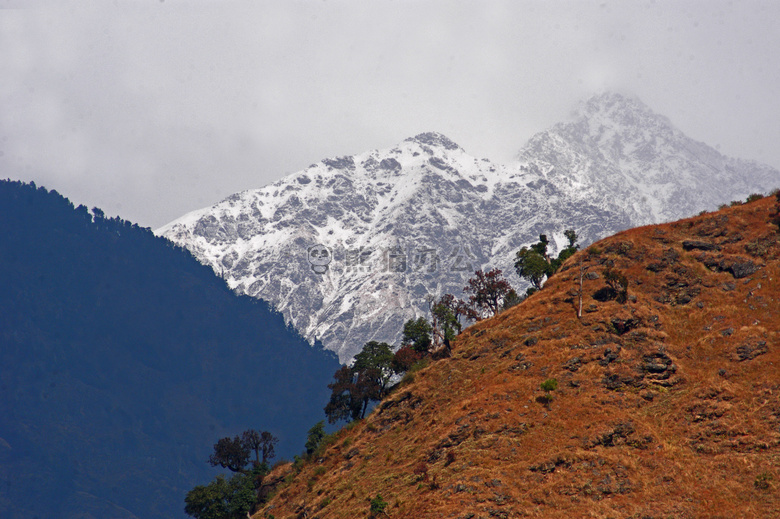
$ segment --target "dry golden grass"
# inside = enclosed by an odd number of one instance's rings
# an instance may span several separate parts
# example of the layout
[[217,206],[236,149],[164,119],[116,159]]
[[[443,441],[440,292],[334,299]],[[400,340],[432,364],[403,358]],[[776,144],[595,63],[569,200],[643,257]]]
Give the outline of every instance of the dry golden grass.
[[[666,225],[632,229],[602,241],[574,256],[544,289],[510,311],[466,329],[456,341],[452,358],[437,361],[415,374],[415,380],[394,392],[365,420],[342,432],[321,458],[309,463],[256,514],[254,518],[368,518],[370,500],[379,494],[387,503],[386,516],[401,518],[581,517],[610,518],[780,517],[780,344],[776,333],[780,330],[779,235],[768,222],[775,199],[771,197]],[[590,296],[605,285],[602,278],[585,280],[582,319],[576,316],[576,282],[580,260],[596,275],[609,265],[622,270],[629,280],[629,302],[598,302]],[[759,269],[739,279],[729,272],[712,270],[713,261],[752,261]],[[542,381],[553,378],[559,382],[549,404],[540,403]],[[718,244],[718,251],[684,250],[685,239]],[[273,476],[283,477],[292,467],[278,467]]]

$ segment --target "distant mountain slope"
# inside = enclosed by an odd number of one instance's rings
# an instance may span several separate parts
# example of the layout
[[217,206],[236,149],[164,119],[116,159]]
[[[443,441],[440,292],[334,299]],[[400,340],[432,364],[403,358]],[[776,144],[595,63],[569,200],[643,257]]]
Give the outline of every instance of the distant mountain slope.
[[302,448],[308,428],[322,417],[329,379],[339,365],[332,353],[310,346],[265,303],[246,296],[236,296],[210,269],[199,264],[188,252],[129,222],[91,214],[84,205],[77,208],[56,192],[6,180],[0,183],[0,470],[0,514],[4,518],[183,518],[184,494],[195,485],[208,482],[216,473],[206,463],[216,439],[251,428],[268,429],[280,438],[279,451],[288,457]]
[[[376,407],[371,416],[338,434],[324,452],[298,472],[288,465],[279,467],[267,480],[287,482],[253,518],[318,516],[322,519],[368,518],[371,501],[381,497],[387,517],[442,518],[547,518],[600,517],[609,518],[780,517],[780,232],[769,221],[780,205],[772,197],[670,224],[635,228],[598,242],[569,259],[541,291],[506,312],[468,328],[453,342],[453,355],[418,371]],[[611,297],[604,278],[607,267],[620,270],[629,281],[625,304]],[[580,275],[583,270],[583,314],[578,319]]]
[[709,146],[691,139],[675,128],[667,118],[653,112],[639,100],[607,92],[584,103],[573,121],[559,124],[533,137],[519,154],[518,159],[539,168],[547,180],[564,190],[571,196],[583,199],[608,199],[630,218],[633,226],[669,221],[715,208],[732,200],[742,200],[752,192],[766,192],[778,186],[780,178],[777,170],[755,162],[725,157]]
[[[780,184],[780,172],[758,164],[723,157],[714,150],[688,138],[636,100],[608,94],[590,100],[574,123],[561,124],[532,138],[515,163],[503,166],[471,156],[442,134],[426,133],[406,140],[394,148],[324,160],[262,189],[240,192],[211,207],[191,213],[155,231],[192,251],[202,263],[209,265],[239,292],[268,300],[310,340],[319,339],[346,361],[369,340],[399,341],[403,321],[427,313],[427,297],[460,292],[476,268],[500,267],[515,285],[523,285],[513,272],[514,253],[522,246],[537,241],[541,232],[564,244],[563,230],[575,228],[584,244],[632,226],[684,217]],[[329,262],[325,274],[314,273],[308,252],[315,244],[327,247]]]

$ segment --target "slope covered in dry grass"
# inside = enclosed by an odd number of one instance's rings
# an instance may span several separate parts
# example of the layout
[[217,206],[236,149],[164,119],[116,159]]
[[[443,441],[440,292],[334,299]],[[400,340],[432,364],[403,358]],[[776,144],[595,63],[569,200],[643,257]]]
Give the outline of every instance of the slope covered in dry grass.
[[[775,197],[768,198],[669,224],[632,229],[601,241],[573,256],[540,292],[503,314],[470,327],[456,341],[452,357],[432,363],[392,393],[368,418],[340,432],[324,454],[297,471],[287,464],[276,468],[266,481],[279,481],[270,500],[254,517],[368,518],[370,500],[379,494],[387,505],[381,515],[399,518],[605,517],[609,518],[780,517],[780,302],[780,236],[769,220],[776,209]],[[605,285],[603,273],[607,266],[621,270],[629,281],[627,302],[592,298]],[[559,383],[546,404],[539,384],[553,377]],[[582,318],[577,317],[580,264],[585,274]]]

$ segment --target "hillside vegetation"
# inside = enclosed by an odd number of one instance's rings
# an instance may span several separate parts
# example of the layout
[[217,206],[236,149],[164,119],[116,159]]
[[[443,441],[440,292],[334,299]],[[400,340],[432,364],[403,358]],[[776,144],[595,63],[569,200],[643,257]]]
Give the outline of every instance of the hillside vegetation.
[[[305,463],[279,465],[265,480],[271,497],[254,518],[444,518],[587,517],[613,518],[780,517],[780,350],[777,337],[780,329],[780,248],[777,221],[778,200],[773,196],[669,224],[643,227],[619,233],[573,255],[542,289],[519,305],[467,329],[454,341],[452,356],[429,364],[406,378],[368,417],[337,433],[328,446]],[[582,314],[579,318],[580,278],[582,282]]]

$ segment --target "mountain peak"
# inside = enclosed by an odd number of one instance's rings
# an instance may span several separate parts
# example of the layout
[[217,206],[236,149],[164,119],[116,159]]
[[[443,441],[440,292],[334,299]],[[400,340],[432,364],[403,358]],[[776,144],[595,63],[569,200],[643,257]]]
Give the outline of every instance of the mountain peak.
[[630,95],[625,95],[615,92],[603,92],[592,97],[583,103],[577,113],[581,119],[605,121],[611,121],[610,125],[629,126],[635,126],[639,124],[647,124],[650,120],[657,126],[673,127],[671,122],[665,117],[656,113],[636,96]]
[[620,106],[640,108],[644,110],[650,111],[649,107],[637,97],[633,95],[620,93],[611,91],[604,91],[589,98],[584,103],[587,108],[591,110],[602,110]]
[[441,133],[435,132],[425,132],[409,138],[404,141],[407,142],[418,142],[416,143],[432,146],[439,146],[449,150],[463,149],[460,146]]
[[[755,192],[765,192],[778,183],[779,172],[724,161],[718,153],[683,137],[637,101],[607,93],[591,101],[595,115],[560,124],[536,136],[521,153],[519,163],[504,166],[471,156],[446,136],[435,132],[421,133],[392,148],[327,159],[302,172],[255,191],[185,217],[161,230],[165,236],[190,249],[197,257],[220,273],[236,291],[274,302],[276,308],[309,339],[316,337],[347,361],[369,340],[399,341],[404,321],[427,314],[426,294],[460,294],[469,274],[478,269],[503,268],[514,285],[522,283],[512,268],[517,250],[545,233],[559,245],[566,243],[561,230],[575,228],[583,244],[628,227],[681,218]],[[305,251],[318,244],[331,249],[326,273],[315,272]],[[398,271],[391,269],[389,246],[402,240],[406,248]]]

